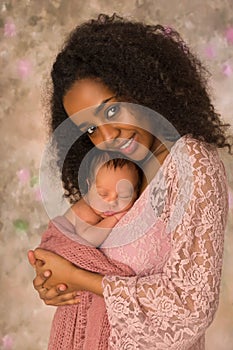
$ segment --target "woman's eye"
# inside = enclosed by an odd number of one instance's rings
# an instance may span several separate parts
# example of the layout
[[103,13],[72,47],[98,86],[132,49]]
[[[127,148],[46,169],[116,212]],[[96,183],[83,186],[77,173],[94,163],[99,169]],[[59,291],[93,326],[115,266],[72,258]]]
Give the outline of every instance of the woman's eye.
[[96,126],[90,126],[92,127],[88,127],[86,132],[89,134],[87,135],[89,135],[93,134],[96,129]]
[[105,115],[106,113],[106,118],[109,119],[113,118],[118,112],[119,111],[119,107],[118,105],[114,105],[112,106],[106,110]]

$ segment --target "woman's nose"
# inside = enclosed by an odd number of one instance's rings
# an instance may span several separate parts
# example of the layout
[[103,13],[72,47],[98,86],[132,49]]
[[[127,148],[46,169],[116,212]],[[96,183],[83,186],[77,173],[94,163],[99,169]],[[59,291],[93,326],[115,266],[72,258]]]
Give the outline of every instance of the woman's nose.
[[120,134],[120,130],[113,124],[104,124],[97,127],[99,128],[99,132],[101,136],[103,142],[110,144],[110,145],[114,143],[114,140],[118,138]]

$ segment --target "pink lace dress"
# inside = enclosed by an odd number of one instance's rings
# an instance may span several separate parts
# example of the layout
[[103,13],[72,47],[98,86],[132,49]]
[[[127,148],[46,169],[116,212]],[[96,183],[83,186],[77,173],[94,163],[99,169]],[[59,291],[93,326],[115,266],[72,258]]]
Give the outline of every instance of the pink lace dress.
[[130,266],[136,273],[136,277],[105,276],[103,280],[104,295],[111,331],[109,341],[109,349],[120,350],[140,349],[201,350],[205,349],[204,340],[205,331],[212,321],[218,305],[222,262],[224,233],[228,208],[227,189],[224,167],[215,148],[185,135],[175,143],[163,164],[149,185],[131,209],[115,227],[102,245],[101,250],[109,257],[120,261]]

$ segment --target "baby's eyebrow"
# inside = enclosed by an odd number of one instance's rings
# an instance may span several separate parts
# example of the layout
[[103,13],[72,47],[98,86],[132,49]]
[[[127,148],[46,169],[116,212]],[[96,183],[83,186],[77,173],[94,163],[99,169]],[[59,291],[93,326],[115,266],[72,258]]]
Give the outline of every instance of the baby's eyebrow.
[[108,190],[104,188],[104,187],[96,185],[96,189],[106,191]]

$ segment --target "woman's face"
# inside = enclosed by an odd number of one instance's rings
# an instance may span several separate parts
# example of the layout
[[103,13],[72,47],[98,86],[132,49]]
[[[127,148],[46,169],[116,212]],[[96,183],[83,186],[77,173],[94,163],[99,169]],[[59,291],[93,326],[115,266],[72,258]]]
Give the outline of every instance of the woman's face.
[[127,103],[123,103],[117,102],[113,92],[109,88],[99,81],[90,79],[83,79],[75,82],[75,83],[66,94],[63,101],[64,107],[67,113],[72,119],[82,132],[87,132],[90,139],[96,147],[103,150],[119,152],[134,160],[139,161],[144,159],[147,155],[149,149],[152,153],[156,148],[159,142],[152,134],[147,131],[152,129],[148,121],[141,114],[140,119],[130,108],[126,108]]

